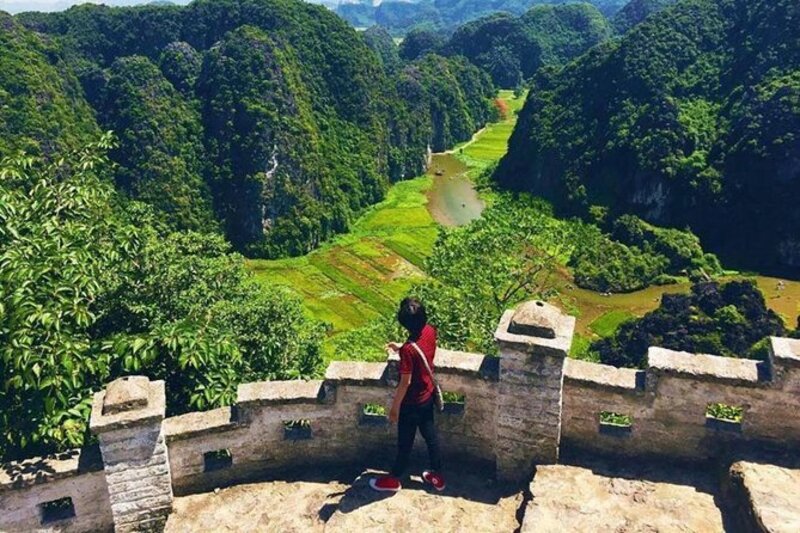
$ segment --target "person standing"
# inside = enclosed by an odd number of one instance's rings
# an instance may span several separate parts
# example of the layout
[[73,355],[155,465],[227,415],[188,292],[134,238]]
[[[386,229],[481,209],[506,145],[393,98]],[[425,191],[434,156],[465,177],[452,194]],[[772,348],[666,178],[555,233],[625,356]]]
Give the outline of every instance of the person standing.
[[[424,305],[417,298],[405,298],[400,303],[397,320],[409,334],[404,344],[389,343],[386,348],[399,352],[400,359],[399,370],[400,378],[389,414],[389,422],[398,424],[397,439],[397,455],[392,469],[389,475],[370,479],[370,486],[376,491],[397,492],[402,488],[401,480],[407,468],[416,434],[418,429],[425,440],[428,448],[430,470],[423,471],[422,476],[423,481],[439,491],[445,490],[445,481],[441,473],[441,464],[439,443],[434,421],[434,382],[432,374],[436,350],[437,332],[433,326],[427,323],[427,317]],[[422,360],[422,356],[426,358],[430,372]]]

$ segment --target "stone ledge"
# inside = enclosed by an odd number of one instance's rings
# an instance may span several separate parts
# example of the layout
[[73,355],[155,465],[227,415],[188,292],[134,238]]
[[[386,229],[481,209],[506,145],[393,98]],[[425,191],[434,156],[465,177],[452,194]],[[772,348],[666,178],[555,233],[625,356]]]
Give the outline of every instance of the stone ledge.
[[387,385],[387,377],[388,363],[354,362],[334,361],[329,364],[325,374],[325,380],[343,385],[362,385],[383,386]]
[[315,404],[324,402],[326,395],[322,380],[311,380],[307,381],[297,380],[289,380],[287,381],[269,381],[245,383],[239,385],[237,392],[237,404],[241,407],[247,407],[259,405]]
[[499,358],[488,356],[481,354],[443,349],[436,349],[435,368],[434,372],[440,372],[444,374],[451,374],[460,375],[494,381],[498,381],[499,369]]
[[33,458],[17,462],[0,464],[0,491],[25,488],[58,480],[82,475],[103,470],[102,459],[98,447],[96,445],[49,456]]
[[648,374],[675,376],[702,381],[725,383],[731,385],[748,386],[752,387],[760,384],[759,361],[744,359],[738,359],[702,354],[696,354],[674,351],[658,347],[650,347],[648,351]]
[[204,412],[194,412],[165,419],[163,425],[166,443],[198,437],[204,435],[229,431],[241,427],[235,415],[236,411],[231,407],[224,407]]
[[568,358],[565,363],[564,376],[565,380],[587,387],[606,390],[610,389],[615,392],[626,393],[644,392],[644,373],[638,370],[626,368],[620,368]]
[[800,339],[795,339],[776,337],[770,337],[771,349],[771,358],[773,365],[777,365],[789,367],[800,367]]
[[498,343],[511,349],[531,354],[558,357],[566,357],[570,349],[576,321],[575,317],[562,314],[557,322],[553,326],[555,338],[534,337],[525,335],[510,333],[509,328],[515,314],[515,310],[508,310],[503,315],[495,332],[495,339]]
[[[478,378],[490,381],[498,381],[499,375],[499,358],[481,354],[437,348],[434,363],[434,373],[457,375],[473,378]],[[399,364],[399,354],[395,352],[389,352],[387,362],[391,365]]]

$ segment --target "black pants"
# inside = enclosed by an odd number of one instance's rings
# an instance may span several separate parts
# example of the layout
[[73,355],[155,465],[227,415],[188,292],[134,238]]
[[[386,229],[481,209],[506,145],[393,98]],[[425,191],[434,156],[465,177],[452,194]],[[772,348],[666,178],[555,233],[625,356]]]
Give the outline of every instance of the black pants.
[[417,430],[417,428],[425,440],[427,445],[431,471],[441,471],[439,443],[434,421],[434,403],[433,399],[421,405],[402,405],[400,410],[398,424],[398,447],[396,460],[391,472],[394,477],[402,477],[408,465],[409,460]]

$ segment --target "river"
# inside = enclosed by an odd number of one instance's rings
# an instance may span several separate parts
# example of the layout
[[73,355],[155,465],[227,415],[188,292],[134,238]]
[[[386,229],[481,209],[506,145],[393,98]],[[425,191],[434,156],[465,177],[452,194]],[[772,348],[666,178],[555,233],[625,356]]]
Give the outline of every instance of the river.
[[427,192],[428,202],[427,207],[432,217],[440,224],[451,227],[464,225],[480,217],[485,206],[474,187],[473,183],[466,175],[469,168],[451,154],[439,153],[433,155],[431,164],[427,174],[433,178],[433,185]]

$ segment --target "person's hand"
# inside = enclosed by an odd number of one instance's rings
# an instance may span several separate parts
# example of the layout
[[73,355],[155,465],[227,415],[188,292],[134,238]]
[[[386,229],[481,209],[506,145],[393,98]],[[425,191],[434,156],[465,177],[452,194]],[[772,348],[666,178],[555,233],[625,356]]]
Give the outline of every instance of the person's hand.
[[394,342],[390,342],[385,345],[385,350],[390,350],[394,352],[398,352],[402,346],[402,344]]
[[399,410],[395,407],[393,406],[390,411],[388,417],[390,423],[397,423],[399,418]]

